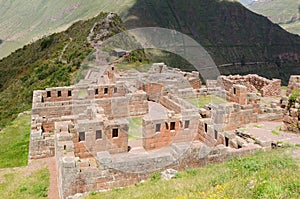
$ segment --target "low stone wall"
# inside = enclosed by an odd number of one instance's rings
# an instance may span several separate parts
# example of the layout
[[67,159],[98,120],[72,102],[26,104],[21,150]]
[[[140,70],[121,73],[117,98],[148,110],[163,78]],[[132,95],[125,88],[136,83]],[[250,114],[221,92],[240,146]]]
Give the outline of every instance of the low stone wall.
[[29,159],[38,159],[43,158],[52,157],[55,155],[54,136],[50,134],[48,133],[50,132],[43,132],[42,127],[42,118],[41,118],[37,116],[33,116],[32,118],[31,127],[30,141],[29,150]]
[[210,121],[206,120],[202,120],[199,125],[198,128],[198,133],[195,139],[195,140],[199,140],[205,144],[210,147],[214,147],[221,144],[224,144],[224,138],[223,134],[217,131],[215,131],[214,126],[210,124]]
[[237,84],[242,85],[246,87],[248,92],[253,93],[260,91],[262,96],[280,96],[281,92],[281,80],[277,79],[270,80],[263,77],[261,77],[255,74],[248,74],[250,75],[242,76],[238,75],[232,76],[233,75],[227,76],[219,76],[218,79],[218,85],[225,89],[225,90],[230,91],[234,84]]
[[[124,159],[122,163],[113,161],[109,154],[104,154],[100,153],[97,157],[99,166],[95,167],[91,166],[81,167],[79,162],[73,157],[69,157],[69,158],[61,156],[58,160],[59,164],[58,168],[60,173],[59,178],[60,195],[64,198],[66,198],[77,193],[81,193],[99,190],[106,190],[131,185],[147,179],[151,175],[152,169],[149,169],[149,173],[146,168],[156,168],[157,171],[161,171],[170,168],[178,170],[184,170],[188,168],[192,168],[206,165],[208,163],[220,162],[232,157],[238,157],[249,154],[262,148],[257,145],[249,145],[248,147],[239,149],[233,149],[220,145],[212,148],[200,143],[191,144],[184,144],[184,143],[173,146],[173,152],[181,154],[181,156],[174,159],[171,163],[164,166],[161,162],[169,163],[172,160],[166,156],[156,157],[151,158],[147,157],[134,161],[129,159],[129,160]],[[142,172],[138,173],[134,172],[129,172],[123,171],[126,167],[129,171],[135,168],[140,168]],[[121,170],[115,169],[121,167]],[[159,164],[155,164],[156,161]]]
[[286,93],[287,95],[287,96],[294,90],[300,90],[300,76],[298,75],[293,75],[292,77],[291,75],[289,82]]
[[281,80],[277,79],[275,79],[271,81],[271,83],[265,86],[261,89],[261,95],[265,97],[268,96],[280,96],[281,94]]
[[160,103],[160,104],[167,108],[168,109],[174,111],[176,113],[182,113],[180,112],[184,109],[183,108],[179,103],[177,100],[175,100],[171,99],[171,96],[163,96],[162,98],[161,96]]
[[258,120],[258,114],[254,112],[253,108],[251,105],[247,105],[243,106],[238,104],[228,104],[226,108],[226,114],[224,122],[224,129],[227,131],[236,129],[246,124],[252,123],[256,123]]
[[281,130],[285,130],[292,131],[298,133],[300,133],[300,97],[298,97],[295,102],[289,102],[288,106],[286,108],[283,120],[283,124],[281,128]]

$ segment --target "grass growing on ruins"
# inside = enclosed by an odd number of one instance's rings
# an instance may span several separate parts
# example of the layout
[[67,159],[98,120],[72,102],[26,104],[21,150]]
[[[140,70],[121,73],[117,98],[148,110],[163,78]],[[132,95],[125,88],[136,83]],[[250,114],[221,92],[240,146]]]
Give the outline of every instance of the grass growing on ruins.
[[205,96],[201,96],[198,98],[190,98],[186,100],[195,106],[199,108],[204,108],[205,105],[211,103],[212,101],[212,96],[209,95]]
[[16,119],[8,126],[1,131],[0,132],[1,147],[0,148],[0,168],[4,168],[13,167],[23,166],[27,165],[29,143],[30,129],[30,122],[31,116],[29,115],[22,115]]
[[50,175],[47,168],[42,168],[28,175],[28,168],[20,168],[16,171],[12,170],[13,171],[0,170],[0,198],[12,199],[17,198],[30,199],[43,198],[47,197],[47,193],[50,182],[49,179]]
[[132,117],[128,119],[129,123],[129,131],[128,133],[129,137],[129,141],[133,140],[137,140],[141,139],[142,133],[142,117]]
[[280,136],[280,128],[282,127],[278,126],[276,128],[271,131],[271,133],[275,135]]
[[221,98],[217,96],[208,95],[206,96],[201,96],[197,98],[193,98],[185,99],[189,102],[195,106],[199,108],[204,108],[205,105],[210,103],[217,104],[222,104],[226,103],[226,100]]
[[111,191],[94,195],[85,196],[85,199],[105,198],[179,198],[254,198],[300,198],[300,160],[292,159],[291,154],[292,147],[288,149],[282,149],[264,152],[262,151],[255,153],[252,157],[236,158],[220,164],[210,164],[205,167],[196,169],[190,169],[177,175],[175,179],[168,181],[155,177],[156,180],[150,180],[154,177],[143,183],[137,183],[133,186],[122,189],[115,189]]
[[141,62],[136,61],[138,62],[135,62],[126,64],[124,63],[120,64],[116,64],[116,67],[117,65],[119,71],[125,71],[133,69],[138,71],[141,72],[147,72],[151,67],[153,63],[143,61]]

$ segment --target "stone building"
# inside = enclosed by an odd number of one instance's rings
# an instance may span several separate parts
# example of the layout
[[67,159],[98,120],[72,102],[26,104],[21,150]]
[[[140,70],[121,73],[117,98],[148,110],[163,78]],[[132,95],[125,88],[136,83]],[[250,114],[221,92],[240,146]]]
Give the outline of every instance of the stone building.
[[[239,154],[254,150],[260,147],[253,144],[241,144],[237,142],[238,136],[230,131],[252,122],[256,122],[260,119],[277,119],[283,117],[281,108],[276,105],[271,106],[261,105],[258,90],[264,96],[277,95],[281,80],[268,80],[254,75],[243,77],[219,77],[218,81],[214,80],[208,81],[206,87],[202,86],[198,72],[186,72],[168,67],[162,63],[156,63],[148,72],[144,73],[133,70],[120,72],[112,65],[89,70],[84,80],[73,86],[50,88],[43,90],[34,91],[33,98],[29,159],[35,159],[55,156],[57,161],[59,189],[61,199],[77,193],[121,187],[137,182],[148,177],[151,172],[165,168],[174,168],[181,169],[203,164],[208,161],[218,161],[224,158],[229,154]],[[207,95],[212,97],[212,102],[202,109],[190,103],[189,99]],[[133,139],[132,130],[136,130],[140,133],[138,139]],[[135,118],[139,119],[140,123],[132,124]]]

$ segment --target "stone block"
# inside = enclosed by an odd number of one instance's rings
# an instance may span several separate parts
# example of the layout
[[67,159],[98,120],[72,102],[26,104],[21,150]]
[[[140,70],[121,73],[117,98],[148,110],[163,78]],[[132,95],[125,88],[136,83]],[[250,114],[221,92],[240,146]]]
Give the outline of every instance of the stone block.
[[104,164],[108,164],[112,163],[112,158],[108,151],[104,151],[102,152],[98,152],[97,155],[97,160],[100,162],[98,163]]

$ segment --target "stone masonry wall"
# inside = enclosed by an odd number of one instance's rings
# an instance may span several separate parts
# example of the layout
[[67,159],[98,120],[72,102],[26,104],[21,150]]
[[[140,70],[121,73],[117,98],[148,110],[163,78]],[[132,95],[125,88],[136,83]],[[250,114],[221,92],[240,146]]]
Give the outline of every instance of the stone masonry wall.
[[265,86],[261,89],[261,95],[265,97],[270,96],[280,96],[281,94],[281,80],[277,79],[273,79],[271,83]]
[[[98,190],[104,190],[127,186],[148,179],[151,173],[146,170],[141,173],[126,172],[123,170],[114,169],[114,162],[109,156],[105,157],[101,152],[98,163],[99,165],[96,167],[91,166],[81,167],[74,157],[68,157],[58,156],[59,167],[58,165],[60,175],[59,180],[60,193],[63,199],[71,195]],[[167,168],[172,168],[178,170],[184,170],[188,168],[192,168],[206,165],[207,163],[214,162],[221,162],[228,158],[241,156],[252,153],[260,149],[259,145],[254,145],[250,147],[236,150],[237,149],[230,149],[221,145],[212,148],[199,143],[189,144],[182,148],[182,145],[172,146],[175,154],[181,150],[185,151],[179,158],[175,158],[171,164],[161,167],[156,168],[155,159],[152,160],[152,164],[148,165],[160,171],[164,170]],[[137,160],[136,162],[132,162],[132,160],[126,160],[122,163],[123,167],[129,167],[128,170],[145,166],[142,164],[148,162],[146,157],[145,161],[141,160]],[[158,162],[164,161],[161,158]],[[153,168],[148,170],[153,172]]]
[[297,77],[297,75],[293,75],[292,77],[291,75],[289,82],[286,93],[288,96],[292,91],[293,90],[298,90],[296,89],[300,90],[300,78],[299,74]]
[[252,93],[252,92],[256,93],[257,91],[261,91],[262,96],[280,96],[281,86],[281,80],[276,79],[270,80],[263,77],[261,77],[255,74],[248,74],[250,75],[242,76],[238,75],[232,76],[219,76],[218,79],[218,85],[222,87],[226,90],[228,91],[232,88],[234,84],[238,84],[242,85],[246,87],[248,92]]
[[253,111],[253,107],[251,105],[247,105],[243,106],[237,104],[233,104],[231,105],[227,105],[227,112],[225,119],[225,123],[224,125],[225,131],[233,130],[238,128],[242,126],[243,125],[251,123],[256,123],[258,120],[258,114]]
[[52,136],[48,133],[44,133],[42,129],[42,118],[37,116],[32,116],[31,127],[30,141],[29,152],[29,159],[37,159],[41,158],[52,157],[55,155],[54,146],[54,137]]
[[288,102],[288,106],[286,107],[284,116],[283,120],[283,124],[281,128],[281,130],[294,131],[292,132],[300,133],[300,97],[298,97],[295,102]]

